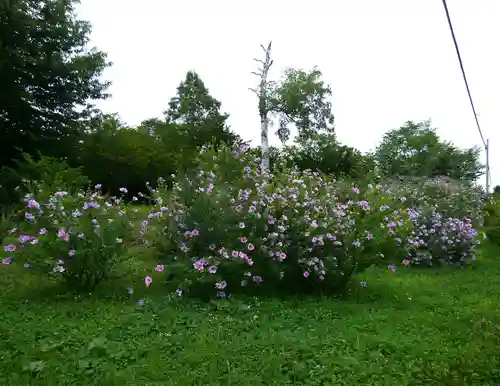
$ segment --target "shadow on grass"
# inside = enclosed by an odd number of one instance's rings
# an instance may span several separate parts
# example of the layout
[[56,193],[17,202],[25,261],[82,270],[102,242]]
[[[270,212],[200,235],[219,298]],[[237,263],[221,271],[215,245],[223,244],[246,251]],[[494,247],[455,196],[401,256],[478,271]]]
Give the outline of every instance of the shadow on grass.
[[[400,309],[414,308],[418,304],[431,307],[440,299],[444,302],[454,298],[468,296],[461,287],[468,285],[468,292],[484,293],[484,281],[497,281],[500,288],[500,259],[497,265],[497,258],[500,254],[500,247],[484,246],[479,261],[469,266],[459,268],[450,266],[439,268],[414,268],[402,267],[393,272],[385,268],[372,267],[362,274],[355,275],[344,289],[326,287],[321,289],[310,285],[298,285],[293,280],[274,287],[255,286],[242,288],[234,282],[228,288],[236,288],[228,295],[231,300],[248,302],[254,299],[273,301],[285,301],[288,305],[327,299],[334,300],[336,305],[349,304],[359,304],[371,307],[388,307]],[[48,275],[40,275],[27,269],[13,265],[3,267],[0,281],[3,291],[2,302],[72,302],[90,299],[113,302],[152,300],[161,303],[169,301],[176,297],[177,286],[166,280],[166,276],[155,275],[153,284],[147,289],[144,284],[144,272],[151,272],[152,260],[151,256],[143,256],[139,258],[132,257],[125,261],[113,277],[102,283],[91,293],[74,292],[66,287],[62,281]],[[212,286],[202,285],[194,285],[182,296],[195,304],[212,304],[216,300],[216,291]],[[129,288],[133,289],[133,294],[129,294]],[[367,283],[365,288],[360,283]]]

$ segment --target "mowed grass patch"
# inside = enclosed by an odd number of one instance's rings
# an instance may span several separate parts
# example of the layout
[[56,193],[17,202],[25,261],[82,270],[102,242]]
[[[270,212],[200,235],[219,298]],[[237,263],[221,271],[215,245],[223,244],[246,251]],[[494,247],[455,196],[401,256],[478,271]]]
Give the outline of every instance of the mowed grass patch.
[[[123,271],[130,275],[115,279],[99,288],[96,293],[83,295],[65,294],[51,280],[38,277],[15,264],[1,267],[0,280],[0,385],[251,385],[438,385],[500,385],[500,250],[485,246],[475,266],[462,269],[421,270],[400,268],[396,273],[381,269],[373,269],[356,279],[349,297],[341,299],[327,298],[296,298],[285,300],[266,298],[242,298],[204,303],[176,297],[166,291],[156,280],[148,291],[143,287],[141,270],[154,262],[139,249],[132,250],[129,264]],[[126,289],[132,282],[137,290],[130,298]],[[367,280],[366,289],[357,285],[362,280]]]

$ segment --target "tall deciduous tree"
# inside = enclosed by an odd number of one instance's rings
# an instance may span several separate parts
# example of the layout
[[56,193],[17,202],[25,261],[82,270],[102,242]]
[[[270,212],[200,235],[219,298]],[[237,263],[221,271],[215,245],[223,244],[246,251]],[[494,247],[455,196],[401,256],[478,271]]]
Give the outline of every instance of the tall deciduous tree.
[[429,177],[441,175],[466,181],[473,181],[482,174],[484,169],[479,160],[480,153],[478,148],[474,147],[462,150],[457,148],[450,143],[440,139],[430,121],[426,121],[417,123],[409,121],[398,129],[392,130],[385,134],[374,155],[378,166],[383,173],[388,176],[404,176]]
[[186,75],[185,80],[181,82],[177,89],[177,95],[170,100],[168,109],[164,112],[165,118],[165,122],[170,125],[176,125],[178,130],[183,130],[193,145],[198,146],[214,142],[215,144],[224,143],[231,143],[235,141],[238,136],[231,132],[226,122],[229,115],[220,111],[222,103],[210,95],[209,91],[197,73],[193,71],[189,71]]
[[253,73],[259,77],[259,86],[255,89],[250,89],[258,95],[261,130],[262,169],[268,169],[269,165],[268,132],[269,123],[271,118],[277,118],[279,123],[277,134],[283,143],[287,142],[290,138],[292,126],[296,128],[299,139],[306,139],[317,133],[334,134],[334,120],[329,99],[332,94],[330,87],[323,82],[321,70],[314,68],[310,71],[290,68],[286,70],[282,78],[276,82],[268,80],[269,70],[273,63],[271,56],[271,42],[267,47],[261,46],[264,52],[264,60],[254,59],[262,65],[258,71]]
[[321,72],[318,68],[314,68],[310,71],[299,69],[288,68],[285,72],[284,76],[274,84],[270,93],[270,110],[279,120],[278,136],[283,143],[290,139],[291,127],[296,126],[298,139],[304,140],[316,133],[334,134],[334,117],[331,111],[332,107],[329,99],[332,94],[331,88],[323,82]]
[[91,28],[89,23],[77,19],[74,8],[77,0],[11,0],[0,2],[0,141],[2,148],[0,155],[0,165],[10,164],[22,151],[35,156],[39,150],[42,154],[58,156],[66,155],[78,141],[79,122],[89,116],[94,109],[88,101],[106,98],[105,91],[109,84],[100,80],[101,73],[109,64],[104,53],[95,49],[88,49],[89,36]]

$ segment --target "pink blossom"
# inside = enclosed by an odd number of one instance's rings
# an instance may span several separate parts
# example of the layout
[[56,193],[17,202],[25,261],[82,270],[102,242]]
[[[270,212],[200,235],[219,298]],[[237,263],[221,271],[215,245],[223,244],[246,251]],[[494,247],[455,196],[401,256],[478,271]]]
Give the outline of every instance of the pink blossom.
[[11,244],[4,246],[4,251],[7,252],[14,252],[16,249],[16,245],[12,244]]
[[61,229],[59,229],[57,234],[59,238],[63,239],[64,241],[68,241],[69,239],[69,235],[65,230]]

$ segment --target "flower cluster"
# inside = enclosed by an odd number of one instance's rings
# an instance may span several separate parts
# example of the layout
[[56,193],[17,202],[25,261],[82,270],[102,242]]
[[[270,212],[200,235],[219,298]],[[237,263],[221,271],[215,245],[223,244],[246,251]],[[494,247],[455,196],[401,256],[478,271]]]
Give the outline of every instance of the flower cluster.
[[[245,149],[232,151],[204,149],[200,156],[200,168],[179,176],[172,176],[173,186],[168,186],[161,178],[155,188],[150,187],[149,204],[147,215],[142,217],[129,210],[121,198],[103,196],[98,184],[93,191],[81,191],[73,195],[63,190],[46,194],[50,190],[42,186],[24,198],[24,210],[19,213],[19,223],[4,240],[2,262],[7,265],[18,259],[27,268],[49,270],[64,278],[75,288],[92,288],[107,277],[119,257],[125,254],[125,246],[138,239],[147,248],[154,248],[160,258],[153,271],[144,276],[144,284],[148,288],[159,274],[167,275],[169,282],[176,284],[178,297],[198,285],[211,287],[218,297],[225,297],[233,291],[265,291],[278,288],[288,291],[319,290],[343,290],[353,276],[373,265],[382,265],[395,274],[399,264],[434,265],[444,263],[463,265],[474,259],[478,233],[476,228],[481,222],[481,198],[474,189],[464,187],[458,192],[443,192],[431,184],[390,183],[360,185],[356,186],[331,180],[318,172],[289,169],[274,175],[260,170],[257,158]],[[129,192],[124,186],[119,192],[124,195]]]
[[413,262],[417,264],[432,265],[434,261],[440,264],[447,262],[460,265],[464,265],[470,260],[475,260],[475,251],[476,245],[480,243],[477,230],[473,227],[470,219],[447,218],[443,218],[440,213],[434,212],[426,214],[418,211],[412,210],[412,217],[415,226],[411,236],[407,240],[409,249]]
[[[125,207],[119,198],[102,196],[101,192],[98,184],[93,192],[82,191],[72,195],[65,191],[57,191],[45,197],[41,194],[27,194],[24,199],[25,208],[19,215],[19,223],[16,228],[10,229],[8,237],[4,241],[3,250],[6,256],[3,260],[3,264],[9,264],[18,259],[25,267],[52,271],[61,275],[74,287],[90,289],[107,277],[116,259],[123,252],[123,242],[130,236],[132,225],[128,218]],[[45,192],[39,185],[37,192]]]
[[[405,242],[412,234],[414,224],[405,206],[405,197],[394,196],[382,186],[352,187],[347,191],[340,191],[337,185],[318,173],[289,170],[286,175],[273,175],[261,173],[252,157],[242,152],[234,152],[230,161],[225,154],[222,162],[217,153],[207,152],[205,165],[194,174],[177,178],[172,192],[167,191],[161,184],[151,195],[155,203],[145,222],[144,238],[163,251],[165,266],[172,276],[179,278],[179,286],[203,282],[212,285],[219,296],[223,296],[239,287],[284,285],[296,289],[302,286],[343,289],[353,275],[389,257],[401,261],[407,256],[409,250]],[[162,230],[158,234],[150,229]]]

